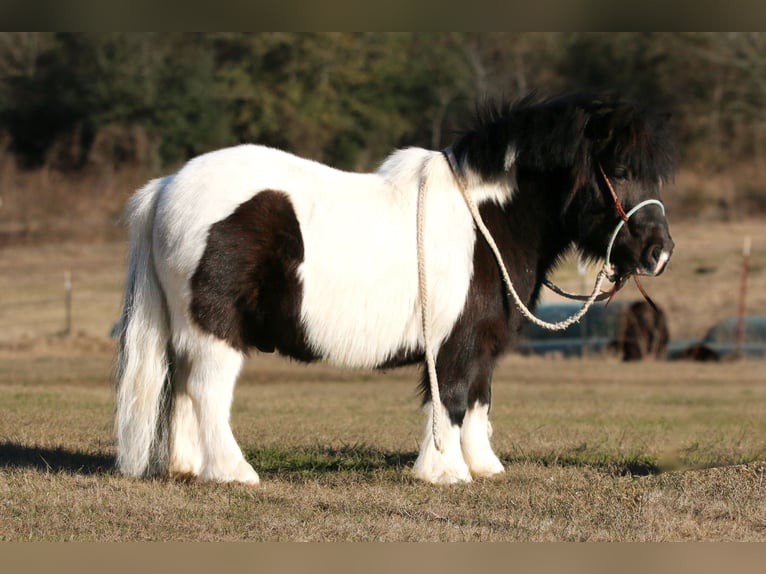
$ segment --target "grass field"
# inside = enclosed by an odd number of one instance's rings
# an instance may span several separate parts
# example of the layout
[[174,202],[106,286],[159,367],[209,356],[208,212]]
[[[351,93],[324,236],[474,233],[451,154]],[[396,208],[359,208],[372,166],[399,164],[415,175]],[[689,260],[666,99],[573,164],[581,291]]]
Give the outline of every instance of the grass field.
[[[127,479],[113,472],[112,397],[110,378],[114,344],[106,335],[118,312],[125,251],[117,244],[7,248],[0,256],[0,541],[250,540],[323,540],[612,541],[719,540],[766,541],[766,379],[763,360],[710,364],[652,362],[626,365],[608,357],[566,361],[507,357],[497,369],[493,391],[493,443],[507,470],[501,478],[447,488],[418,483],[410,475],[425,420],[416,393],[417,368],[375,373],[338,370],[326,365],[306,367],[266,355],[249,359],[236,393],[232,420],[237,438],[263,480],[259,487]],[[753,223],[708,226],[707,230],[686,223],[674,230],[679,249],[668,273],[646,285],[661,304],[672,311],[672,333],[693,336],[720,315],[735,312],[741,235],[753,235],[754,252],[748,302],[754,312],[766,310],[764,225]],[[56,334],[61,328],[60,277],[69,268],[75,277],[73,336],[64,339]]]
[[408,471],[416,455],[423,419],[415,398],[415,370],[406,369],[384,374],[338,371],[326,366],[308,368],[271,357],[253,358],[238,388],[232,419],[236,435],[264,482],[258,487],[126,479],[113,473],[112,402],[108,377],[111,355],[89,351],[84,354],[5,356],[0,364],[0,540],[549,540],[766,540],[766,393],[761,364],[745,362],[717,365],[647,363],[627,365],[608,359],[563,362],[508,357],[498,369],[494,389],[494,445],[508,469],[502,478],[453,487],[436,487],[415,482]]

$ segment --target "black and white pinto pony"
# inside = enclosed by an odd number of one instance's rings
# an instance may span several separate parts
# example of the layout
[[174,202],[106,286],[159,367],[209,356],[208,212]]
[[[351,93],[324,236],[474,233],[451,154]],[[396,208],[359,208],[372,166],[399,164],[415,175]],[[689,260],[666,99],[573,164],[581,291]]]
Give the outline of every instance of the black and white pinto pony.
[[116,399],[117,467],[130,476],[193,476],[205,480],[259,483],[258,474],[245,459],[231,431],[229,416],[236,379],[248,350],[278,353],[305,362],[320,360],[355,368],[387,368],[424,361],[424,346],[419,293],[416,225],[418,192],[425,187],[423,247],[429,288],[428,309],[440,400],[432,411],[428,371],[422,377],[423,404],[445,422],[437,450],[430,413],[414,470],[416,477],[433,483],[454,483],[503,473],[503,466],[490,445],[490,384],[496,359],[513,341],[524,319],[509,298],[496,260],[477,228],[459,186],[471,196],[499,249],[515,288],[526,305],[534,306],[547,273],[572,247],[588,258],[602,258],[620,217],[616,202],[628,210],[649,198],[656,201],[635,213],[618,233],[611,250],[618,283],[633,274],[658,275],[674,250],[659,197],[661,184],[672,172],[672,150],[665,118],[610,94],[576,94],[548,100],[530,97],[513,104],[488,105],[479,111],[475,126],[458,137],[448,153],[417,148],[397,150],[373,174],[348,173],[268,147],[243,145],[208,153],[193,159],[173,175],[151,181],[134,195],[128,209],[130,235],[129,266],[118,353]]

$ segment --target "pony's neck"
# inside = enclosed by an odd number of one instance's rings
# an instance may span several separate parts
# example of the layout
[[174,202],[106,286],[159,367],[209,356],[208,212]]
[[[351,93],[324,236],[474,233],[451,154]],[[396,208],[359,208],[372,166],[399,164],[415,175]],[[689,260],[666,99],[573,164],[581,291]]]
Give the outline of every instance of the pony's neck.
[[508,232],[508,249],[503,251],[507,266],[522,269],[528,274],[530,281],[528,288],[528,303],[535,303],[543,280],[567,251],[575,238],[563,222],[561,215],[563,199],[571,185],[565,174],[542,176],[522,172],[517,176],[517,186],[512,199],[503,209]]

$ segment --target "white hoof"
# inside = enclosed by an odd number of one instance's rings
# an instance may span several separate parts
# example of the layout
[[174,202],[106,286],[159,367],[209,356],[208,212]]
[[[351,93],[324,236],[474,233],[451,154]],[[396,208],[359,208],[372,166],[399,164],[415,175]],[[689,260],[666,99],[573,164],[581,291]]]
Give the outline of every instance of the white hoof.
[[505,472],[504,466],[496,456],[492,453],[492,458],[484,460],[479,463],[475,463],[469,462],[470,471],[473,477],[477,477],[487,478],[497,476]]
[[172,477],[197,477],[200,472],[201,465],[198,461],[183,460],[173,457],[170,461],[168,468],[168,474]]
[[235,467],[229,470],[223,471],[216,469],[205,468],[198,477],[202,480],[221,482],[236,482],[253,485],[259,484],[260,480],[258,475],[251,465],[242,458]]
[[473,480],[467,466],[464,468],[440,469],[433,468],[429,469],[419,468],[417,462],[413,470],[414,476],[419,479],[434,484],[447,484],[468,483]]
[[[434,484],[452,484],[472,481],[471,474],[462,453],[460,441],[460,426],[449,424],[442,431],[442,438],[443,452],[438,451],[435,446],[432,431],[432,417],[429,411],[429,419],[427,423],[421,448],[413,469],[414,476],[419,479]],[[446,409],[442,406],[442,420],[449,421]]]

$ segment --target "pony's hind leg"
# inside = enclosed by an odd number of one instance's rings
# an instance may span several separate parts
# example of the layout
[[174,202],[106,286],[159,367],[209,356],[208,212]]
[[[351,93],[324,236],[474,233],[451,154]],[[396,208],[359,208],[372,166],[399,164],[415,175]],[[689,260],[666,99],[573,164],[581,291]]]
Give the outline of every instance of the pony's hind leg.
[[187,389],[188,380],[190,372],[190,364],[186,355],[175,354],[173,361],[172,393],[173,391],[170,430],[170,442],[169,475],[175,477],[195,477],[199,475],[202,468],[202,448],[200,442],[199,426],[192,399]]
[[181,478],[188,477],[197,477],[200,473],[202,466],[202,453],[199,438],[199,427],[191,398],[186,392],[174,394],[173,401],[169,469],[169,474],[173,477]]
[[[259,483],[258,474],[245,459],[233,435],[229,420],[234,387],[242,364],[242,354],[224,342],[211,336],[200,336],[188,356],[189,369],[185,390],[190,402],[182,402],[177,413],[181,424],[197,422],[200,459],[191,457],[186,460],[199,465],[199,479],[225,482],[233,481],[252,484]],[[183,452],[180,448],[178,453],[181,460]]]

